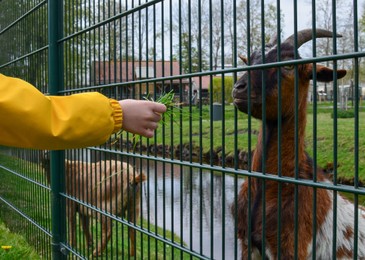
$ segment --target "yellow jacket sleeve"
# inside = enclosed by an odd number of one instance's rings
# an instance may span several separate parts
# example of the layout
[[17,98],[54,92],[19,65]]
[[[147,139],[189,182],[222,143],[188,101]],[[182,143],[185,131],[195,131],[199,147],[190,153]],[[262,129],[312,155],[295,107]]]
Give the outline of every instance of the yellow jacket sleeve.
[[39,149],[48,149],[53,150],[77,148],[98,145],[103,143],[114,133],[121,129],[122,123],[122,111],[121,107],[117,101],[106,97],[99,93],[85,93],[66,96],[46,96],[28,83],[22,80],[5,76],[0,74],[0,145]]

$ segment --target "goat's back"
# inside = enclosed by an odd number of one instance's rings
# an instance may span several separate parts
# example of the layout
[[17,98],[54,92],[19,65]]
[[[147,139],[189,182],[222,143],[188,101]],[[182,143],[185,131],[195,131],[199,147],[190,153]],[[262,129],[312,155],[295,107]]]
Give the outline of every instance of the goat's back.
[[[67,193],[96,207],[116,215],[120,215],[124,206],[129,199],[135,186],[146,179],[146,175],[137,173],[132,166],[124,162],[107,160],[94,163],[90,163],[75,161],[66,161],[66,173]],[[90,211],[85,207],[80,206],[79,210],[88,215]]]

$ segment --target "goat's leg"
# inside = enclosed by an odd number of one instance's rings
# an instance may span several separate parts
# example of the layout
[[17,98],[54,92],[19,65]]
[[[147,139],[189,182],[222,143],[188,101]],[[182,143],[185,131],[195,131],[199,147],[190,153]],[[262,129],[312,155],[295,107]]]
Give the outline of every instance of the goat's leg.
[[72,202],[68,201],[66,207],[66,213],[68,220],[68,226],[69,240],[69,244],[74,247],[75,245],[76,247],[76,204]]
[[94,256],[101,256],[102,253],[106,247],[109,240],[110,240],[112,231],[112,221],[110,218],[103,216],[99,216],[102,218],[101,223],[101,228],[102,232],[101,237],[101,243],[98,243],[98,245],[96,249],[94,250],[93,255]]
[[129,227],[129,231],[130,245],[130,256],[135,256],[136,251],[135,246],[135,242],[136,232],[135,228],[131,227]]
[[[249,217],[248,216],[249,194],[249,186],[250,181],[247,181],[242,184],[236,203],[235,202],[232,204],[231,211],[234,218],[236,218],[237,224],[236,222],[237,228],[237,236],[240,241],[241,249],[241,259],[248,259],[250,255],[254,259],[260,259],[258,250],[252,245],[251,250],[249,250],[248,245],[248,240],[251,240],[251,233],[247,230]],[[255,180],[251,180],[251,200],[254,200],[255,193],[257,184]]]
[[[128,203],[128,212],[127,216],[129,221],[136,224],[136,222],[140,215],[140,194],[138,193],[138,189],[137,189],[133,192],[135,192],[135,196],[131,196]],[[130,256],[135,256],[136,252],[135,243],[136,232],[135,228],[131,227],[129,227],[129,236],[131,244],[130,247]]]
[[86,240],[88,246],[91,247],[93,245],[93,241],[92,236],[90,232],[90,217],[79,212],[79,214],[81,221],[83,230]]

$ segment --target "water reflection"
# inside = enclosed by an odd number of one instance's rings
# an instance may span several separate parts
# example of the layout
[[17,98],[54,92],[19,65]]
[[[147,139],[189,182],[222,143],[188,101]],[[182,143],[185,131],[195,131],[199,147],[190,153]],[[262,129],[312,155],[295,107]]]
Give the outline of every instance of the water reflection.
[[[149,162],[143,163],[143,170],[149,177],[149,181],[144,184],[142,201],[143,205],[142,211],[143,217],[158,226],[171,231],[177,235],[186,243],[187,247],[210,258],[219,259],[234,259],[234,254],[235,246],[240,247],[235,241],[234,230],[234,222],[230,210],[230,206],[234,199],[235,189],[235,178],[218,172],[202,171],[199,169],[168,164]],[[238,179],[237,183],[239,188],[243,181]]]

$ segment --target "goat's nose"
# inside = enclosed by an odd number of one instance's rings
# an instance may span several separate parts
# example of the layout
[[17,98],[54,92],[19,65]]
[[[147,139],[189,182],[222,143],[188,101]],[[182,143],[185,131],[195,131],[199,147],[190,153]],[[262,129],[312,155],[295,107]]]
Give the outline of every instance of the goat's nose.
[[240,78],[235,84],[232,91],[232,95],[233,97],[237,97],[238,95],[242,95],[243,92],[244,94],[247,90],[247,81],[242,78]]
[[234,84],[234,89],[245,89],[247,86],[248,85],[244,82],[238,81]]
[[237,82],[235,83],[234,88],[235,89],[246,89],[247,85],[247,73],[245,73],[245,74],[241,76]]
[[247,84],[243,84],[238,82],[234,85],[234,88],[232,90],[232,97],[235,98],[240,98],[244,95],[246,95],[247,89]]

